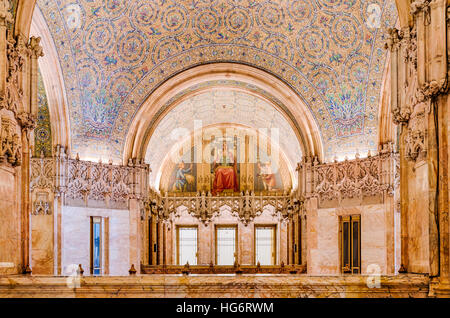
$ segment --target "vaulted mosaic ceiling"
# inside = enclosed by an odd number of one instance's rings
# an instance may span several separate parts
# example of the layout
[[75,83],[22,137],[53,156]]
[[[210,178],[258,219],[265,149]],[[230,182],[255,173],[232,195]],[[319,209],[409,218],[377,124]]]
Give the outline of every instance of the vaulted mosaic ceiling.
[[144,101],[162,82],[181,71],[196,65],[213,62],[238,62],[264,69],[286,82],[303,100],[311,111],[321,131],[326,159],[376,149],[378,114],[381,86],[387,52],[383,48],[387,28],[392,27],[398,19],[394,0],[292,0],[266,1],[244,0],[153,0],[37,0],[38,5],[47,22],[60,58],[69,103],[72,134],[72,150],[81,154],[99,153],[114,159],[121,159],[126,134],[134,115]]

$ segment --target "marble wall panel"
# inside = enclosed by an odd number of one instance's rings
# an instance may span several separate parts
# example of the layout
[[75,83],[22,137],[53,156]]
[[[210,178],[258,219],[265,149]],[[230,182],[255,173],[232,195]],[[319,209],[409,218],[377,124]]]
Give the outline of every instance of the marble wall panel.
[[21,259],[21,231],[20,222],[21,218],[20,209],[20,199],[16,197],[17,191],[17,185],[16,180],[20,180],[20,174],[17,169],[0,166],[0,236],[0,274],[12,274],[21,272],[22,268]]
[[408,249],[407,253],[408,257],[408,272],[421,273],[429,273],[429,215],[428,182],[428,166],[423,163],[418,163],[414,167],[410,167],[412,173],[410,178],[408,178],[408,196],[410,199],[407,212],[408,226],[407,232],[408,234]]
[[320,209],[308,216],[309,231],[307,241],[311,242],[311,246],[308,245],[310,259],[307,260],[308,268],[308,274],[314,275],[329,274],[338,274],[339,270],[338,230],[339,232],[338,218],[335,209]]
[[307,220],[308,224],[307,230],[308,254],[308,274],[315,275],[340,275],[339,226],[339,216],[344,215],[361,215],[361,271],[363,274],[376,272],[382,274],[387,274],[387,253],[395,253],[386,242],[387,231],[385,218],[386,216],[385,205],[381,204],[343,208],[331,208],[308,212]]
[[54,272],[54,236],[53,215],[33,215],[31,218],[31,225],[32,253],[31,251],[32,262],[31,267],[34,275],[52,275]]
[[[72,207],[64,206],[62,212],[62,229],[63,233],[62,256],[62,265],[64,270],[71,266],[81,264],[85,271],[85,275],[89,275],[90,263],[90,216],[97,216],[105,218],[109,218],[109,271],[110,275],[114,276],[129,275],[128,271],[130,267],[130,225],[129,212],[126,210],[116,210],[92,208]],[[103,248],[108,248],[104,245]]]

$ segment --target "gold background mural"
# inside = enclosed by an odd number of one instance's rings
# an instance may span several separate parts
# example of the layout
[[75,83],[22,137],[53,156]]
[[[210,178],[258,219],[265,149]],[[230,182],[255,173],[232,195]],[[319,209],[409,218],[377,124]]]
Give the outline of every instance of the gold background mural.
[[215,125],[203,129],[189,136],[182,136],[165,160],[162,171],[160,183],[160,191],[173,193],[205,191],[217,195],[235,193],[245,191],[266,192],[290,190],[292,186],[291,176],[284,154],[280,153],[276,142],[266,135],[255,129],[236,126]]

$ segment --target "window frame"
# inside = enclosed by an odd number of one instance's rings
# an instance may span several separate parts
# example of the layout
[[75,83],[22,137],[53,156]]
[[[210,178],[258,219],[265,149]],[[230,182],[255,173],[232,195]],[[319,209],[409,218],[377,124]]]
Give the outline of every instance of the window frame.
[[[102,261],[103,253],[103,218],[98,216],[91,216],[90,219],[90,273],[93,277],[94,276],[102,275],[103,271],[103,259]],[[94,227],[97,223],[99,226],[99,269],[98,267],[99,272],[98,274],[94,274],[97,268],[94,268],[94,262],[95,264],[94,257],[94,246],[95,242],[94,235]]]
[[188,264],[191,265],[198,265],[199,253],[199,236],[198,225],[194,224],[192,225],[188,224],[184,224],[182,225],[176,225],[176,264],[180,266],[184,266],[186,264],[180,264],[180,229],[185,228],[195,228],[197,233],[196,238],[196,251],[195,255],[196,259],[196,264]]
[[218,229],[223,228],[234,228],[235,232],[235,245],[234,258],[234,262],[238,262],[238,255],[239,255],[238,251],[239,247],[238,234],[238,225],[236,224],[215,224],[214,234],[215,244],[215,264],[218,266],[230,266],[228,265],[219,265],[218,262],[218,238],[217,233],[218,235]]
[[257,248],[256,250],[257,244],[257,238],[256,236],[257,228],[272,228],[273,232],[273,236],[272,249],[273,249],[272,254],[272,264],[270,265],[261,265],[264,266],[276,266],[277,264],[278,257],[277,252],[277,224],[254,224],[254,236],[253,234],[254,239],[254,243],[253,249],[254,247],[253,259],[255,266],[257,263]]
[[[343,274],[361,274],[361,268],[362,270],[361,261],[361,215],[344,215],[339,217],[339,241],[340,263],[340,272]],[[357,224],[358,229],[357,230],[357,249],[358,253],[357,260],[358,264],[355,267],[354,260],[354,224]],[[344,223],[348,224],[347,244],[346,248],[344,245]],[[345,256],[345,252],[344,248],[349,249],[347,250],[348,256],[348,263],[346,263]]]

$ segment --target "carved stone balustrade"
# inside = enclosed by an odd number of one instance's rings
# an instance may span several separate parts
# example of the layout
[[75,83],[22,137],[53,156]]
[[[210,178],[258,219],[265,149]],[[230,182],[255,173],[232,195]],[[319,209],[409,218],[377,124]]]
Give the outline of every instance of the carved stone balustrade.
[[336,200],[340,201],[345,198],[360,198],[386,194],[393,195],[395,183],[397,154],[393,152],[392,145],[388,144],[383,147],[378,155],[365,158],[356,158],[352,160],[322,164],[316,159],[306,157],[298,166],[297,170],[299,174],[299,187],[298,194],[300,199],[309,199],[314,197],[318,198],[320,202],[332,200]]
[[243,274],[299,274],[306,273],[306,265],[274,265],[270,266],[250,265],[239,265],[233,266],[215,265],[209,264],[211,265],[188,265],[190,266],[182,265],[142,265],[141,268],[143,274],[179,274],[183,273],[188,274],[234,274],[238,273]]
[[127,166],[91,162],[68,158],[63,148],[58,147],[57,155],[52,158],[33,158],[31,161],[32,170],[31,177],[31,190],[41,189],[48,189],[56,195],[62,195],[65,205],[102,207],[107,206],[117,208],[125,208],[129,199],[146,200],[147,192],[147,183],[149,171],[149,166],[145,164],[131,160]]
[[160,196],[155,192],[151,192],[150,197],[149,209],[155,215],[164,220],[169,218],[171,214],[176,214],[179,207],[185,207],[189,213],[206,224],[215,216],[219,214],[222,207],[226,206],[230,209],[232,214],[236,216],[246,225],[263,212],[266,207],[271,206],[274,208],[273,212],[274,216],[283,219],[287,219],[300,212],[301,202],[286,192],[261,193],[257,194],[248,191],[239,193],[231,193],[227,195],[214,196],[209,192],[199,192],[195,194],[167,194]]

